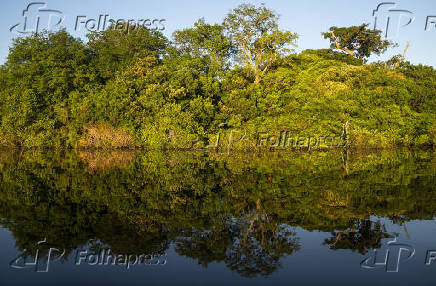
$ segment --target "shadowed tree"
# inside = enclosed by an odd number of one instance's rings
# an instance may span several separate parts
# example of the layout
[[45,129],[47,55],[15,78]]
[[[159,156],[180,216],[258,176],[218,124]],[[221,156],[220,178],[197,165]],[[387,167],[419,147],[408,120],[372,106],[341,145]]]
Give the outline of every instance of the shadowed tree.
[[[0,91],[0,101],[2,114],[1,123],[2,130],[16,137],[18,142],[28,141],[30,145],[35,144],[53,144],[59,146],[65,144],[67,127],[71,119],[71,110],[70,101],[76,92],[85,90],[87,86],[95,84],[96,73],[91,64],[94,58],[90,50],[85,46],[81,40],[73,37],[63,29],[55,33],[47,32],[33,34],[28,37],[14,39],[6,62],[2,68],[3,73]],[[49,133],[57,135],[49,137]]]
[[173,33],[173,37],[175,45],[183,54],[187,54],[194,58],[201,58],[210,62],[210,68],[214,71],[225,69],[232,51],[232,46],[230,40],[223,34],[223,26],[218,24],[211,25],[205,22],[204,17],[195,22],[194,27],[176,31]]
[[145,28],[136,29],[128,32],[124,30],[116,30],[109,27],[107,30],[99,32],[92,32],[87,35],[88,39],[88,45],[92,51],[96,56],[96,60],[93,64],[98,70],[101,77],[105,80],[114,78],[116,72],[127,66],[132,65],[137,59],[149,57],[161,58],[167,45],[167,40],[159,31],[152,31]]

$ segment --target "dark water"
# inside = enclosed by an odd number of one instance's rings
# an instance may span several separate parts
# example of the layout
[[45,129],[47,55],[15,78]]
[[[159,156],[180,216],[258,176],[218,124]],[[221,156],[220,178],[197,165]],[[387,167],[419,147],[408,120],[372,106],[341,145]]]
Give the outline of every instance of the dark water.
[[289,152],[259,154],[180,152],[160,152],[134,153],[125,151],[109,152],[0,152],[0,284],[46,285],[85,284],[128,285],[294,285],[309,284],[332,285],[434,285],[436,277],[436,156],[432,151],[383,151],[362,153],[324,152],[305,153]]

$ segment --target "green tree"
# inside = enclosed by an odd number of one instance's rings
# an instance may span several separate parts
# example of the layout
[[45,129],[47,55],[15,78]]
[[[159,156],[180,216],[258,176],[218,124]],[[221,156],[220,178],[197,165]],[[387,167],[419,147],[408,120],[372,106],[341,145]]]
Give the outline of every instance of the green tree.
[[351,56],[354,56],[360,59],[368,58],[373,53],[379,55],[384,52],[390,47],[396,45],[389,41],[381,39],[381,31],[368,29],[368,24],[363,24],[359,26],[343,27],[335,27],[337,26],[330,27],[329,31],[322,34],[325,39],[329,39],[330,43],[330,48],[342,51]]
[[105,80],[114,78],[116,72],[129,65],[133,64],[139,58],[149,57],[162,58],[168,43],[167,39],[160,32],[151,30],[144,28],[139,28],[131,31],[107,28],[107,30],[99,32],[91,32],[88,36],[88,45],[93,53],[97,56],[93,64],[99,72],[99,75]]
[[262,77],[271,67],[273,63],[291,51],[290,45],[296,45],[297,34],[289,31],[283,31],[278,28],[278,24],[279,16],[273,11],[263,6],[257,7],[250,4],[241,4],[225,17],[223,24],[226,34],[231,40],[237,51],[236,56],[237,61],[244,66],[248,67],[254,77],[254,82],[259,83]]
[[64,29],[55,33],[44,33],[34,34],[28,37],[15,39],[4,67],[7,79],[3,82],[4,88],[1,92],[2,110],[1,126],[3,131],[16,136],[27,146],[45,145],[50,146],[64,146],[68,131],[67,126],[70,120],[71,110],[70,100],[74,93],[86,90],[87,87],[95,83],[96,73],[91,63],[93,59],[92,54],[82,41],[71,36]]
[[194,23],[194,27],[176,31],[173,34],[174,42],[176,46],[181,52],[183,54],[187,54],[194,58],[201,58],[207,60],[212,71],[217,71],[225,69],[228,65],[228,60],[232,52],[232,45],[229,39],[223,34],[223,26],[218,24],[213,25],[205,23],[204,17],[198,20],[198,21]]

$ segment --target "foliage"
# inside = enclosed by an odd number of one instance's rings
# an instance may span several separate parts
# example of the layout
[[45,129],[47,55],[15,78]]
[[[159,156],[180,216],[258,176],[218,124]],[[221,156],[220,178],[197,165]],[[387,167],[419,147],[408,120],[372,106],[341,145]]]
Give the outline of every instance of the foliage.
[[352,56],[355,56],[360,59],[367,58],[373,53],[379,55],[387,50],[388,47],[396,45],[389,41],[381,39],[381,30],[371,30],[367,28],[369,24],[363,24],[359,26],[343,27],[330,27],[329,32],[322,33],[323,37],[330,40],[331,49],[335,49],[340,50]]
[[268,70],[275,61],[290,51],[289,45],[294,45],[298,35],[289,31],[281,31],[278,27],[278,15],[264,6],[257,7],[249,4],[241,4],[225,17],[223,24],[226,32],[229,38],[237,49],[237,56],[240,63],[250,68],[255,78],[255,83],[259,82],[261,78]]
[[[263,6],[242,4],[230,12],[221,24],[209,24],[202,18],[191,27],[174,32],[172,43],[159,32],[140,28],[130,31],[111,29],[89,34],[87,43],[73,37],[64,30],[54,33],[41,33],[15,39],[6,62],[0,69],[0,142],[2,146],[73,148],[78,147],[112,148],[141,147],[157,149],[176,149],[205,148],[220,136],[221,146],[229,146],[224,139],[235,131],[241,133],[237,148],[251,149],[256,148],[260,133],[278,134],[285,131],[297,136],[343,136],[351,147],[362,148],[434,145],[436,138],[436,72],[433,67],[411,64],[403,59],[394,62],[366,64],[364,59],[371,54],[380,54],[392,44],[381,40],[379,31],[369,31],[365,25],[342,28],[333,27],[324,36],[330,39],[333,49],[305,50],[298,54],[290,53],[290,47],[295,44],[297,34],[279,29],[277,13]],[[343,53],[336,44],[350,51],[356,58]],[[97,142],[89,139],[91,129],[93,138],[100,138]]]

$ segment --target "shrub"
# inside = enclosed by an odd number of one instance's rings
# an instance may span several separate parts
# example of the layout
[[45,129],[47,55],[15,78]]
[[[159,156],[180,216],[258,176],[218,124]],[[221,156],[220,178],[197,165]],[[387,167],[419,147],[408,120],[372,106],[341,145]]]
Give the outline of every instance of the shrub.
[[100,124],[92,124],[84,127],[84,131],[82,137],[78,140],[77,144],[79,148],[134,148],[138,146],[135,141],[133,137],[126,131],[121,128],[116,128],[112,126],[107,124],[102,123]]

